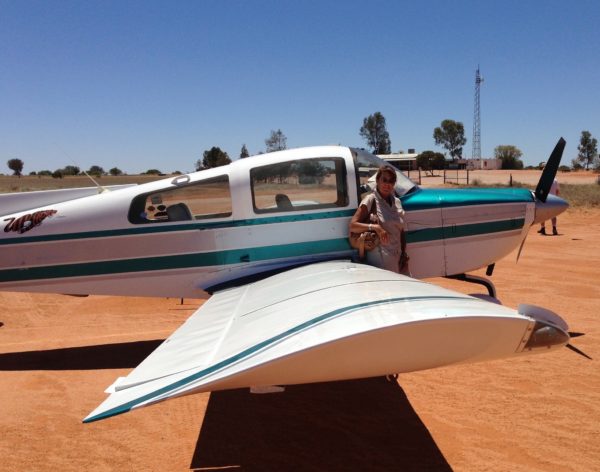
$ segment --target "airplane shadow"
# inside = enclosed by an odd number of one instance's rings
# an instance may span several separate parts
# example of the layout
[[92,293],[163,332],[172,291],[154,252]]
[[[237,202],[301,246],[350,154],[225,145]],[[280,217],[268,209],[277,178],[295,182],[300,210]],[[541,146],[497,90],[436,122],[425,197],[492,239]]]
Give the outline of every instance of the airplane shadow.
[[25,352],[5,353],[0,354],[0,371],[56,370],[84,370],[130,368],[136,367],[140,363],[155,349],[164,341],[162,340],[143,341],[98,345]]
[[248,389],[217,392],[211,394],[190,467],[193,470],[233,469],[252,470],[324,470],[330,471],[365,470],[425,470],[448,471],[452,470],[427,429],[410,404],[403,390],[395,381],[389,382],[383,377],[307,385],[288,386],[283,394],[251,394]]

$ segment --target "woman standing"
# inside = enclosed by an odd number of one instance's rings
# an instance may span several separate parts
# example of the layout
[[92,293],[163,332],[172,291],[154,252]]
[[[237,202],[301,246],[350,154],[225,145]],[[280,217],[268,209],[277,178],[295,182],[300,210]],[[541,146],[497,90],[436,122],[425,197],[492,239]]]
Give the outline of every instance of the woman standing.
[[[408,257],[406,253],[406,246],[404,212],[400,200],[394,195],[394,188],[396,181],[396,172],[391,166],[381,166],[376,175],[376,190],[364,198],[352,218],[350,224],[350,232],[357,233],[368,231],[375,231],[380,238],[380,245],[372,251],[367,252],[367,263],[385,269],[398,273],[408,273]],[[377,223],[370,222],[371,213],[377,215]],[[376,205],[375,211],[372,205]]]

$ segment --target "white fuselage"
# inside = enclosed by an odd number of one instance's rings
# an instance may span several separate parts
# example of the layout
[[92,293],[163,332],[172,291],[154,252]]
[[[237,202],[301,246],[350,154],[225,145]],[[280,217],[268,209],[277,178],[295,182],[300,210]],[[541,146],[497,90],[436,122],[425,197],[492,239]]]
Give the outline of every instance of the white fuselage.
[[[323,260],[350,258],[356,255],[348,243],[348,223],[359,204],[364,180],[358,169],[364,169],[364,152],[342,147],[312,147],[285,151],[238,160],[233,164],[110,192],[21,210],[1,217],[4,231],[0,232],[0,290],[93,294],[194,297],[290,267]],[[485,266],[507,255],[523,240],[535,216],[535,202],[529,191],[521,189],[480,191],[410,188],[412,184],[405,179],[397,189],[406,212],[411,275],[418,278],[458,274]]]

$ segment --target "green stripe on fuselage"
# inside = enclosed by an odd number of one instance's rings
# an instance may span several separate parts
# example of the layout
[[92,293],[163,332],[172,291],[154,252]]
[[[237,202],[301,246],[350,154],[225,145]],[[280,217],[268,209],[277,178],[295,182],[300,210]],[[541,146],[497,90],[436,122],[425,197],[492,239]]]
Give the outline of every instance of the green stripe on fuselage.
[[512,203],[528,203],[534,201],[533,196],[530,190],[521,188],[507,188],[461,189],[445,189],[420,189],[409,194],[401,198],[402,204],[405,210],[409,212],[414,211],[439,208],[438,209],[463,206],[488,205]]
[[29,236],[0,239],[0,245],[19,244],[25,243],[57,241],[83,239],[112,237],[175,232],[205,230],[241,227],[271,224],[296,222],[336,218],[351,217],[356,210],[341,210],[308,214],[300,213],[282,216],[268,217],[240,220],[232,220],[213,222],[189,222],[177,224],[166,224],[167,222],[141,224],[122,229],[106,230],[38,236]]
[[452,225],[444,227],[430,228],[409,231],[407,234],[407,243],[414,243],[473,236],[509,231],[523,228],[525,221],[522,217],[516,219],[459,225]]
[[[77,263],[39,267],[17,268],[0,270],[0,282],[36,280],[164,270],[227,265],[314,255],[329,256],[333,253],[352,251],[346,238],[338,239],[199,253]],[[129,228],[53,235],[17,237],[0,240],[0,245],[19,244],[85,239],[112,238],[124,236],[204,230],[307,221],[315,221],[336,218],[350,218],[355,210],[340,210],[308,214],[303,213],[243,220],[214,222],[192,222],[176,224],[161,224],[133,225]],[[438,207],[483,204],[490,204],[528,202],[532,200],[530,191],[523,189],[473,190],[421,189],[402,198],[407,211]],[[504,232],[522,228],[524,224],[524,218],[413,230],[407,233],[407,243],[415,243]]]
[[220,266],[269,260],[273,260],[321,254],[325,255],[347,251],[349,254],[351,249],[346,238],[339,238],[330,240],[296,243],[281,245],[178,255],[159,256],[144,258],[90,262],[28,268],[8,269],[0,271],[0,282],[66,278],[137,272],[183,269],[198,267]]
[[[111,274],[193,268],[198,267],[221,266],[322,254],[325,258],[332,253],[351,251],[347,238],[335,239],[279,245],[188,254],[160,256],[120,260],[114,260],[1,270],[0,275],[0,282],[36,280],[103,275]],[[508,220],[411,231],[407,235],[407,243],[413,243],[503,232],[523,228],[524,219],[513,219]]]

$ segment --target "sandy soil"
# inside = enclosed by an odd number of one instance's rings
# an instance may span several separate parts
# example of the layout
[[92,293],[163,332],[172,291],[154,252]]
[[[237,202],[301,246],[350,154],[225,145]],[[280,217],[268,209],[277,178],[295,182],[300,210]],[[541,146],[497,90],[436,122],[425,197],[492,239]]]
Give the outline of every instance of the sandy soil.
[[[268,470],[404,470],[585,471],[600,470],[600,370],[596,364],[566,349],[550,354],[482,364],[460,366],[401,375],[397,383],[378,378],[356,381],[289,387],[284,394],[252,395],[245,390],[192,395],[84,426],[80,420],[105,398],[103,391],[117,376],[126,374],[191,314],[201,301],[165,299],[131,299],[95,296],[84,298],[56,295],[0,293],[0,375],[1,469],[8,471],[37,470],[210,470],[219,469]],[[594,358],[600,359],[600,243],[600,210],[578,210],[559,217],[559,237],[530,234],[520,261],[515,265],[515,253],[497,264],[493,278],[503,303],[513,307],[522,302],[541,305],[565,316],[573,330],[587,333],[573,343]],[[439,278],[433,281],[466,293],[482,292],[481,287]]]

